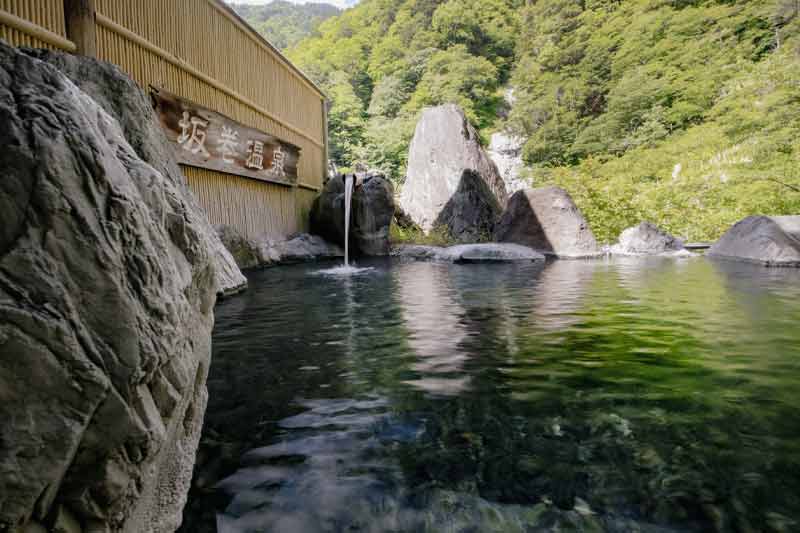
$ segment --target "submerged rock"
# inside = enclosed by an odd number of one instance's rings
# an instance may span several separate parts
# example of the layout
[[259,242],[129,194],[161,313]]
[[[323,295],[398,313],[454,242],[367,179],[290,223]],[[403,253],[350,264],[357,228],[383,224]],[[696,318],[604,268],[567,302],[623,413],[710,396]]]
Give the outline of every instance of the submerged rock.
[[750,216],[738,222],[725,233],[707,252],[707,256],[732,259],[763,264],[769,266],[785,266],[800,267],[800,215],[795,216]]
[[467,244],[448,247],[442,247],[419,245],[403,245],[396,247],[391,251],[393,256],[424,260],[429,260],[462,263],[493,262],[544,261],[545,256],[525,246],[512,244],[486,243],[484,244]]
[[400,204],[404,212],[425,232],[429,232],[439,224],[443,212],[456,194],[463,186],[465,171],[472,171],[471,176],[478,176],[485,184],[489,194],[497,204],[504,205],[507,199],[504,182],[497,169],[480,144],[478,134],[469,123],[461,109],[456,104],[448,104],[425,109],[417,125],[409,150],[407,177],[400,196]]
[[[126,75],[113,64],[88,59],[84,57],[43,50],[28,50],[28,54],[53,65],[82,91],[93,99],[101,108],[118,122],[125,138],[139,157],[172,182],[186,207],[188,222],[193,225],[207,248],[211,250],[218,295],[230,295],[245,289],[248,281],[241,272],[235,260],[223,244],[191,192],[154,113],[149,97]],[[153,189],[150,194],[160,193],[159,189]]]
[[566,191],[556,186],[534,189],[527,189],[516,192],[511,198],[495,230],[495,240],[502,242],[512,242],[528,246],[542,253],[563,258],[574,258],[600,256],[601,251],[585,218]]
[[319,260],[340,258],[344,256],[343,249],[337,245],[328,242],[316,235],[302,234],[285,241],[262,240],[257,243],[257,252],[259,257],[260,265],[268,265],[289,264]]
[[[389,231],[394,212],[394,197],[393,188],[390,181],[380,174],[369,174],[354,188],[351,200],[350,227],[350,249],[354,254],[373,255],[387,255],[389,251]],[[314,202],[311,213],[311,233],[322,236],[328,241],[344,246],[345,234],[345,177],[341,175],[328,181],[320,196]]]
[[611,253],[622,255],[645,255],[672,254],[685,252],[683,240],[667,233],[654,224],[642,221],[639,225],[628,228],[620,234],[619,242],[610,248]]
[[[149,122],[155,120],[145,95],[115,68],[90,59],[40,53],[76,77],[85,78],[97,94],[108,92],[108,101],[99,105],[53,66],[0,43],[0,168],[4,169],[0,189],[0,421],[0,532],[81,522],[86,530],[168,532],[176,530],[189,485],[206,402],[206,383],[216,291],[214,233],[188,193],[175,163],[147,133]],[[121,123],[105,108],[108,104],[121,114]]]

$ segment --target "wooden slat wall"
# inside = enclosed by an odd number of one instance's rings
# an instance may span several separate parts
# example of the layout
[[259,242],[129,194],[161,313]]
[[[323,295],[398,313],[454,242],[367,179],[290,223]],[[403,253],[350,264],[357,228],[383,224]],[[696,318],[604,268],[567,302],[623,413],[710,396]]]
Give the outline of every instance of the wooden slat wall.
[[[97,12],[130,31],[270,113],[272,117],[196,76],[151,50],[102,24],[97,25],[98,57],[123,66],[141,86],[161,87],[226,115],[242,123],[275,135],[299,146],[302,150],[298,174],[301,183],[321,188],[324,168],[324,138],[323,97],[313,89],[278,56],[245,32],[213,0],[97,0]],[[294,189],[206,170],[184,167],[188,181],[213,224],[230,224],[249,237],[267,236],[276,238],[307,229],[307,217],[301,216],[308,193]]]
[[[99,58],[117,64],[143,87],[160,87],[226,115],[241,123],[277,136],[300,147],[299,184],[320,189],[326,171],[324,97],[276,51],[259,39],[217,0],[96,0],[97,20],[97,54]],[[190,185],[214,224],[229,223],[251,238],[266,235],[276,238],[307,229],[308,208],[316,193],[308,188],[277,185],[207,170],[183,167]],[[0,9],[63,37],[66,33],[63,0],[0,0]],[[22,32],[0,24],[0,37],[17,46],[54,47]]]
[[[0,11],[4,11],[35,24],[66,39],[65,20],[62,0],[0,0]],[[23,32],[0,23],[0,38],[14,46],[26,46],[40,48],[55,49],[56,47],[29,35]]]
[[189,184],[212,224],[225,224],[235,227],[248,237],[282,238],[299,231],[307,231],[307,220],[299,221],[296,198],[301,197],[305,200],[302,190],[264,182],[192,167],[183,167]]

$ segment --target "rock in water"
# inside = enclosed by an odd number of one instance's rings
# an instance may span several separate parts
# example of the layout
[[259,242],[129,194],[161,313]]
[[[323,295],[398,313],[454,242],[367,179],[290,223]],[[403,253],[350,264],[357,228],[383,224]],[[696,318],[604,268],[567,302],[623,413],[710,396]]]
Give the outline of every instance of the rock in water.
[[358,251],[364,255],[377,256],[388,255],[390,246],[389,237],[390,226],[394,215],[394,189],[390,181],[382,175],[375,174],[366,176],[354,195],[351,208],[351,216],[354,222],[353,227],[353,240]]
[[445,228],[450,237],[457,242],[470,243],[490,239],[497,221],[502,211],[498,203],[483,179],[473,170],[464,170],[458,187],[441,210],[433,225],[436,228]]
[[[389,231],[394,212],[394,192],[390,181],[380,174],[367,175],[354,189],[351,201],[350,245],[355,254],[372,255],[387,255],[389,251]],[[328,181],[319,197],[315,200],[311,213],[311,232],[344,247],[345,231],[345,192],[344,176],[340,175]]]
[[675,253],[684,250],[684,244],[682,240],[667,233],[651,222],[642,222],[638,225],[628,228],[621,233],[617,244],[611,247],[611,253],[625,255],[650,255]]
[[186,204],[187,217],[212,252],[218,295],[234,294],[246,288],[247,282],[235,260],[223,244],[191,192],[153,111],[149,97],[126,75],[112,64],[91,60],[84,57],[43,50],[29,50],[28,54],[53,65],[118,122],[126,139],[136,154],[172,183],[180,193],[181,201]]
[[[0,43],[0,215],[0,531],[34,530],[69,515],[89,530],[135,532],[172,532],[178,525],[190,480],[207,397],[205,383],[210,356],[210,338],[216,292],[215,265],[209,237],[213,232],[179,180],[174,160],[145,157],[150,140],[136,137],[135,123],[155,120],[145,95],[130,82],[109,83],[124,77],[114,68],[86,58],[63,58],[79,67],[76,72],[109,91],[126,91],[108,98],[121,104],[139,99],[124,111],[129,131],[55,67]],[[141,114],[129,117],[141,105]]]
[[339,246],[326,241],[320,236],[305,234],[301,234],[285,241],[261,240],[257,242],[257,249],[261,265],[271,265],[290,264],[328,259],[344,258],[344,251]]
[[738,222],[725,233],[708,251],[707,256],[732,259],[763,264],[769,266],[785,266],[800,267],[800,215],[794,216],[750,216]]
[[495,240],[502,242],[512,242],[528,246],[545,254],[565,258],[576,258],[598,256],[601,252],[595,238],[584,217],[567,192],[559,187],[547,187],[535,189],[520,190],[511,197],[495,231]]
[[529,186],[527,182],[521,178],[521,173],[524,167],[522,156],[523,139],[506,132],[497,132],[492,134],[488,151],[488,155],[495,164],[504,182],[506,191],[510,195]]
[[482,243],[478,244],[465,244],[446,247],[442,247],[419,245],[403,245],[396,247],[392,250],[392,256],[422,260],[428,260],[461,263],[506,262],[528,262],[545,261],[545,256],[528,247],[509,243]]
[[425,109],[417,125],[409,150],[407,177],[401,193],[400,206],[424,232],[430,232],[435,226],[444,208],[461,186],[465,170],[471,170],[485,182],[497,203],[504,206],[507,198],[504,182],[495,165],[486,154],[480,144],[477,132],[468,122],[462,110],[455,103]]

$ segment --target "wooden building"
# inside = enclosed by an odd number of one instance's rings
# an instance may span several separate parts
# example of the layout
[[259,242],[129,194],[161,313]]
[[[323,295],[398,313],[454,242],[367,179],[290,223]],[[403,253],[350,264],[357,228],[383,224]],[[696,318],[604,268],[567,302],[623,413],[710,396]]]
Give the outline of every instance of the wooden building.
[[155,88],[190,102],[250,131],[256,131],[278,139],[300,153],[292,180],[272,179],[267,173],[257,179],[247,173],[227,172],[181,161],[188,182],[213,224],[230,224],[249,237],[266,235],[276,239],[306,229],[310,206],[321,188],[327,169],[326,98],[321,90],[220,0],[0,0],[0,38],[13,45],[49,48],[91,56],[116,64],[147,90]]

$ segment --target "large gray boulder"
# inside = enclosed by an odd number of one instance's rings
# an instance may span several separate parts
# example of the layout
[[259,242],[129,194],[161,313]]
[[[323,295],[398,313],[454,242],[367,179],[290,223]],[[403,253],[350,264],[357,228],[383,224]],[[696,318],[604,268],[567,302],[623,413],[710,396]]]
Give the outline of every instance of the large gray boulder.
[[638,225],[626,229],[620,234],[619,242],[610,248],[611,253],[621,255],[656,255],[673,254],[685,252],[684,244],[682,239],[675,237],[664,231],[654,224],[649,222],[642,222]]
[[187,211],[193,213],[192,222],[212,253],[217,291],[220,296],[233,294],[245,290],[248,281],[242,273],[235,260],[223,244],[191,192],[160,126],[154,115],[149,97],[127,76],[112,64],[88,60],[84,57],[43,50],[27,50],[28,54],[53,65],[75,84],[80,90],[92,98],[107,113],[117,121],[126,139],[139,157],[171,181],[180,192],[182,199],[187,205]]
[[437,224],[442,212],[454,196],[461,189],[465,171],[470,170],[484,182],[497,204],[504,205],[507,199],[505,186],[496,166],[489,158],[480,144],[478,133],[469,123],[461,109],[456,104],[448,104],[425,109],[416,127],[414,136],[410,145],[406,180],[400,196],[400,204],[404,212],[425,232],[430,232]]
[[80,525],[83,531],[172,532],[178,525],[190,480],[205,407],[213,311],[217,291],[212,231],[184,187],[174,161],[151,159],[143,147],[156,148],[135,125],[155,121],[146,96],[116,69],[89,59],[42,55],[55,62],[80,64],[79,72],[120,103],[124,103],[130,131],[54,67],[0,43],[0,215],[0,531],[44,530]]
[[512,196],[495,230],[495,240],[499,242],[512,242],[528,246],[545,254],[565,258],[580,258],[600,255],[601,251],[586,220],[568,193],[562,189],[555,186],[535,189],[527,189],[519,191]]
[[707,252],[707,256],[732,259],[763,264],[769,266],[785,266],[800,267],[800,215],[795,216],[750,216],[738,222],[725,233]]
[[[394,194],[391,182],[380,174],[369,174],[357,182],[352,192],[350,219],[350,249],[354,254],[371,255],[387,255],[389,251],[389,232],[394,213]],[[321,236],[330,242],[344,246],[345,234],[345,177],[341,175],[328,181],[320,195],[313,204],[311,214],[311,233]]]

